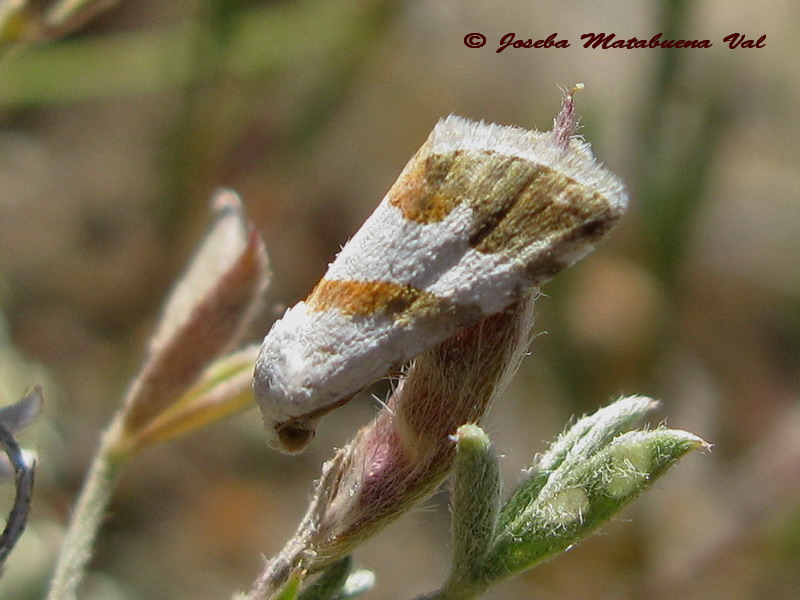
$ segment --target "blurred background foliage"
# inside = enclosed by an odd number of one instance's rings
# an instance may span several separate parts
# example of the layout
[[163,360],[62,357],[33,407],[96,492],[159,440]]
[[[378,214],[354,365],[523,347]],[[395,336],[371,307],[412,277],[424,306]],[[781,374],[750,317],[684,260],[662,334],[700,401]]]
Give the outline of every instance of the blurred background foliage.
[[[208,223],[209,194],[221,184],[237,189],[268,245],[275,275],[256,340],[283,308],[305,296],[338,249],[371,211],[439,117],[454,112],[478,119],[548,129],[560,102],[559,86],[586,83],[577,103],[585,135],[601,159],[627,182],[632,196],[632,212],[599,251],[547,287],[539,305],[533,353],[487,423],[510,482],[572,415],[593,409],[622,393],[645,393],[664,400],[662,417],[715,443],[713,454],[692,456],[604,531],[565,556],[489,592],[487,598],[774,599],[800,596],[800,357],[800,117],[799,6],[789,0],[615,1],[462,3],[457,0],[141,0],[120,2],[57,39],[8,50],[21,25],[3,28],[6,55],[0,78],[0,403],[15,401],[33,382],[42,381],[48,401],[41,421],[21,438],[41,456],[32,522],[0,581],[0,598],[41,598],[71,505],[97,441],[139,363],[161,301]],[[302,514],[320,464],[378,409],[368,393],[327,421],[310,451],[298,458],[268,451],[255,410],[145,454],[126,475],[113,503],[82,598],[131,599],[216,598],[249,585],[266,555],[280,548]],[[446,494],[442,493],[359,550],[356,561],[378,572],[373,598],[404,598],[438,587],[448,564]],[[579,44],[581,34],[602,31],[622,36],[712,39],[708,50],[589,50]],[[538,40],[556,31],[572,48],[493,52],[500,37],[510,31]],[[720,40],[731,32],[768,36],[763,50],[728,49]],[[461,40],[470,32],[483,32],[491,42],[483,49],[468,49]],[[0,498],[7,507],[13,490],[2,488]],[[1,13],[18,2],[1,2]]]

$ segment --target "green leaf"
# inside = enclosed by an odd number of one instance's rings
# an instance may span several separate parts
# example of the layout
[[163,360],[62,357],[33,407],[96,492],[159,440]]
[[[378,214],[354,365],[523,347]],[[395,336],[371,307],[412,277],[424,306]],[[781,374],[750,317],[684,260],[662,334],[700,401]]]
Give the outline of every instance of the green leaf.
[[654,431],[632,432],[620,435],[605,446],[583,455],[576,460],[565,460],[527,507],[518,503],[513,506],[514,514],[507,514],[505,527],[498,532],[497,541],[487,559],[485,576],[488,581],[501,579],[529,568],[569,548],[586,537],[601,524],[613,516],[638,495],[682,456],[691,450],[706,446],[702,439],[685,431],[660,429]]
[[528,472],[527,480],[520,484],[505,505],[499,519],[499,529],[503,529],[539,495],[545,485],[554,485],[561,476],[607,443],[615,436],[628,429],[658,405],[657,401],[643,396],[633,396],[620,399],[610,405],[582,418],[560,435],[545,453],[539,457],[535,464]]

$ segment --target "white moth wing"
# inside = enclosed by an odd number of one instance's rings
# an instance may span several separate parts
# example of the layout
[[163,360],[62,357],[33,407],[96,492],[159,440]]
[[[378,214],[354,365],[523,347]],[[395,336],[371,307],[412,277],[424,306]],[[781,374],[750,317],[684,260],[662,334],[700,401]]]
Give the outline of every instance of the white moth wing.
[[628,203],[621,182],[595,162],[586,144],[573,138],[565,149],[552,134],[478,123],[452,115],[438,124],[374,212],[331,264],[327,273],[308,298],[287,311],[266,336],[255,369],[255,394],[275,445],[286,451],[300,450],[310,441],[317,420],[326,412],[350,399],[354,394],[428,348],[452,336],[456,331],[504,308],[592,250],[594,242],[616,223]]

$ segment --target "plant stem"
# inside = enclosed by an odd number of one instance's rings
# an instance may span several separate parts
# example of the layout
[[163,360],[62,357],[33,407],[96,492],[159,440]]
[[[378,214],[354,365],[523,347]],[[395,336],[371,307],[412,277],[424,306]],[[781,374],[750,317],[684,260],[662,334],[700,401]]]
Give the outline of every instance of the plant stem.
[[84,575],[86,566],[91,556],[95,539],[117,480],[124,464],[124,459],[116,451],[120,428],[120,419],[118,415],[105,432],[99,449],[88,472],[77,502],[58,557],[47,600],[75,600],[77,589]]
[[22,534],[27,524],[32,495],[35,467],[35,460],[27,461],[24,455],[13,435],[12,431],[0,419],[0,445],[7,456],[15,472],[15,499],[12,509],[7,518],[5,527],[0,535],[0,575],[2,574],[5,561]]
[[453,592],[449,590],[442,589],[415,597],[413,600],[471,600],[472,598],[476,598],[485,591],[486,587],[482,585],[472,590],[468,590],[464,588],[458,590],[458,592]]

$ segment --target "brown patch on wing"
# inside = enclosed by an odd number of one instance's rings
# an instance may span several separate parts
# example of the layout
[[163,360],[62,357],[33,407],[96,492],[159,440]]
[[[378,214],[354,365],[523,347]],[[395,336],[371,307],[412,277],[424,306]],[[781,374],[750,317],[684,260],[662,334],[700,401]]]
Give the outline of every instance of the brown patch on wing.
[[405,219],[422,224],[429,224],[443,221],[458,204],[465,202],[482,213],[494,214],[503,210],[503,206],[510,206],[521,189],[527,185],[530,174],[535,166],[522,159],[489,151],[479,152],[455,151],[451,153],[426,155],[421,150],[412,160],[409,166],[392,188],[387,196],[390,204],[400,209]]
[[550,253],[544,253],[526,265],[523,272],[527,281],[534,282],[543,282],[549,280],[569,265],[556,256]]
[[444,330],[450,331],[471,324],[483,317],[479,306],[459,304],[408,285],[379,281],[333,280],[322,279],[317,285],[306,300],[309,309],[315,311],[335,310],[349,316],[360,316],[383,315],[392,319],[401,326],[414,323],[423,336]]
[[471,247],[482,253],[517,252],[538,240],[558,238],[567,241],[583,237],[590,242],[600,237],[617,220],[611,217],[608,201],[602,194],[549,167],[532,163],[528,160],[491,151],[456,151],[446,154],[428,154],[424,146],[388,194],[388,203],[400,209],[405,219],[422,224],[441,222],[459,203],[466,202],[474,211],[475,221],[466,233]]
[[443,302],[434,295],[408,285],[379,281],[335,280],[322,279],[313,290],[305,302],[314,311],[335,310],[347,315],[364,315],[385,314],[391,316],[396,316],[413,308],[416,312]]
[[400,209],[405,219],[419,223],[434,223],[443,220],[461,200],[448,183],[448,175],[452,180],[455,165],[460,161],[460,153],[456,152],[444,155],[438,154],[424,156],[424,149],[413,158],[406,172],[401,176],[388,193],[389,203]]
[[[485,164],[483,177],[469,197],[469,203],[474,212],[475,222],[468,234],[469,245],[481,252],[487,253],[501,250],[492,248],[493,241],[508,229],[509,219],[514,219],[516,214],[520,212],[520,203],[524,200],[526,191],[533,188],[541,173],[550,169],[535,165],[526,160],[515,157],[486,153],[481,159]],[[524,208],[533,212],[539,208],[533,204]],[[530,216],[535,219],[535,214]]]
[[482,236],[473,236],[475,250],[485,253],[506,252],[515,253],[538,240],[559,238],[561,242],[584,237],[588,243],[599,237],[611,224],[609,204],[603,195],[572,179],[547,167],[523,163],[523,167],[516,167],[516,176],[509,172],[510,179],[523,185],[507,186],[511,193],[495,199],[487,199],[484,206],[479,205],[479,224],[475,229],[484,231]]

